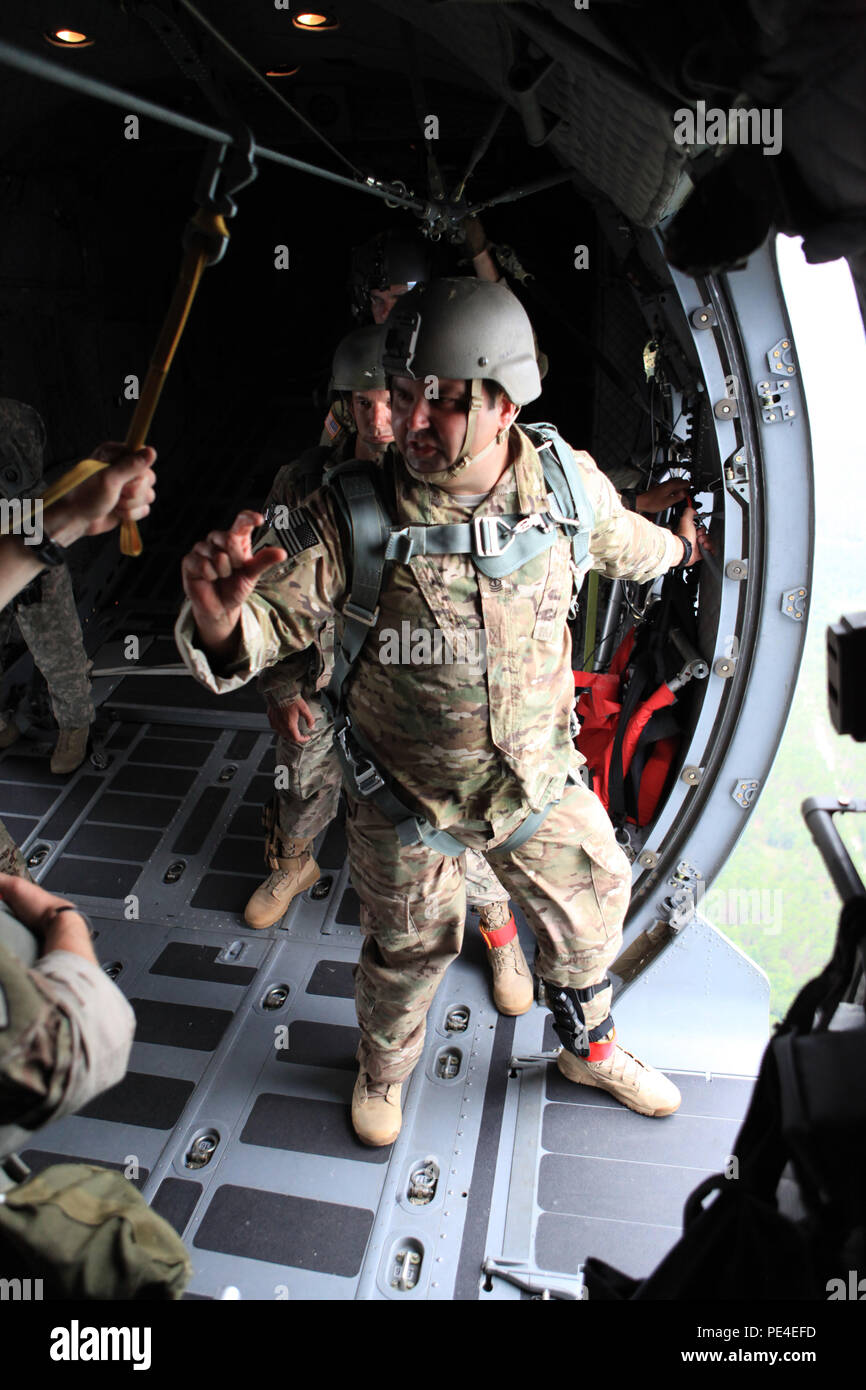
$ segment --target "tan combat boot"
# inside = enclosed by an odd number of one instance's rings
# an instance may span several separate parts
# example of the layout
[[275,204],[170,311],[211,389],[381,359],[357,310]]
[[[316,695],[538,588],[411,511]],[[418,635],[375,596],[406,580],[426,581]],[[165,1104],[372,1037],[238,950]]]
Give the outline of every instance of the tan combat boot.
[[13,719],[10,719],[0,731],[0,750],[6,749],[16,742],[21,735],[21,731]]
[[612,1051],[606,1059],[594,1062],[580,1058],[564,1048],[557,1058],[558,1070],[570,1081],[607,1090],[620,1102],[640,1114],[657,1117],[668,1115],[676,1111],[681,1103],[681,1095],[677,1087],[659,1071],[645,1064],[615,1042],[615,1033],[610,1033],[605,1041],[613,1041]]
[[57,774],[67,774],[77,769],[84,760],[90,732],[89,725],[82,728],[68,729],[61,729],[51,758],[50,767],[51,772]]
[[351,1121],[357,1137],[368,1146],[382,1147],[392,1144],[399,1135],[402,1123],[401,1099],[402,1083],[374,1082],[362,1068],[355,1083],[351,1106]]
[[531,1008],[534,997],[532,978],[518,938],[516,925],[507,903],[494,903],[480,909],[479,925],[488,948],[488,956],[493,974],[493,996],[497,1011],[506,1016],[520,1016]]
[[279,855],[269,855],[268,862],[272,870],[268,878],[253,894],[245,908],[244,917],[248,925],[257,929],[269,927],[281,919],[294,897],[318,881],[320,872],[311,850],[312,841],[305,839],[284,839],[281,844],[283,853]]

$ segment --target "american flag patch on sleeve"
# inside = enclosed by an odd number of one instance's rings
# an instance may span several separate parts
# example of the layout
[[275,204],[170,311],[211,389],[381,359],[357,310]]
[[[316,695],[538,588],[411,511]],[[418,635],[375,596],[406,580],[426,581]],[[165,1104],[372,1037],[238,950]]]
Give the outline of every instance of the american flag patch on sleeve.
[[278,543],[287,551],[287,557],[291,558],[317,545],[322,543],[309,509],[303,506],[292,509],[283,506],[275,508],[276,516],[271,524]]
[[337,419],[334,414],[333,409],[330,409],[324,423],[324,429],[331,439],[335,439],[342,429],[342,425]]

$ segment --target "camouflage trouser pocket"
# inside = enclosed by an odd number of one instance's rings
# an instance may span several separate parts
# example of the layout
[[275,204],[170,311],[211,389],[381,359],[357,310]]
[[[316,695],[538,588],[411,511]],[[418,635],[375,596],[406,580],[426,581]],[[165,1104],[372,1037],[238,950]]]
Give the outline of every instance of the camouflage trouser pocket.
[[361,893],[361,919],[365,937],[355,977],[355,1001],[362,1042],[359,1057],[363,1066],[381,1079],[401,1080],[411,1071],[423,1047],[426,1014],[451,955],[438,956],[434,943],[426,943],[411,914],[407,895],[368,894]]
[[581,848],[589,862],[592,888],[600,926],[608,937],[621,927],[629,904],[631,888],[631,867],[625,854],[616,842],[611,828],[609,836],[598,832],[588,835],[581,843]]
[[384,959],[391,961],[412,959],[425,954],[423,937],[411,914],[408,894],[389,895],[370,891],[365,885],[359,886],[361,928],[365,934],[374,937]]

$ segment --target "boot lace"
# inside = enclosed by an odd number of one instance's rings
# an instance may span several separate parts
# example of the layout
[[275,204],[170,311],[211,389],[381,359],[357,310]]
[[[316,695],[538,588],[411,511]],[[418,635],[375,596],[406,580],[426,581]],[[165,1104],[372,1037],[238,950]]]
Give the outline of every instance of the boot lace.
[[509,972],[521,975],[525,973],[521,967],[522,963],[517,954],[514,941],[491,950],[491,965],[495,977]]
[[649,1074],[649,1069],[639,1059],[616,1043],[612,1056],[602,1061],[590,1064],[596,1069],[616,1080],[636,1087],[642,1074]]
[[366,1099],[380,1099],[385,1101],[389,1101],[389,1094],[392,1087],[395,1083],[390,1083],[383,1081],[374,1081],[367,1075],[364,1082],[364,1090]]

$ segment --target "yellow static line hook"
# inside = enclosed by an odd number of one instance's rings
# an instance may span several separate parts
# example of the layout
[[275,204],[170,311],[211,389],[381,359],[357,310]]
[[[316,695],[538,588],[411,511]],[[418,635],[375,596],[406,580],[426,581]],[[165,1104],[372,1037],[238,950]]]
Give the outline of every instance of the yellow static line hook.
[[[162,389],[185,327],[205,266],[220,258],[229,234],[223,216],[205,209],[199,209],[190,223],[185,241],[186,250],[176,286],[125,441],[130,454],[144,447]],[[48,489],[43,498],[43,508],[47,508],[108,464],[89,458],[79,462]],[[122,522],[120,534],[120,553],[129,556],[139,556],[144,548],[136,522]]]

